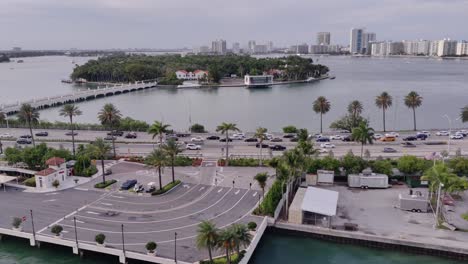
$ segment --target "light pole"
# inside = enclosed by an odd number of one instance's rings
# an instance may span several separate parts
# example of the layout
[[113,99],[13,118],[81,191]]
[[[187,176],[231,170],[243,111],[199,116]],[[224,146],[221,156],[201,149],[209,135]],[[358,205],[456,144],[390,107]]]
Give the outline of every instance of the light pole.
[[121,228],[122,242],[123,250],[123,254],[125,258],[125,248],[124,233],[124,226],[122,223]]
[[436,221],[434,227],[435,228],[437,228],[438,224],[438,219],[439,221],[438,215],[439,217],[440,198],[442,186],[443,188],[444,186],[445,185],[439,182],[438,191],[437,201],[436,206]]
[[449,134],[448,145],[447,149],[448,153],[448,156],[450,156],[450,151],[451,137],[452,121],[448,115],[446,113],[443,117],[447,118],[447,119],[449,123]]
[[31,208],[30,213],[31,219],[32,229],[34,244],[35,246],[36,242],[35,226],[34,225],[33,212]]
[[79,247],[77,233],[76,217],[73,217],[74,223],[75,239],[77,248],[77,252],[79,251]]
[[177,232],[175,232],[174,235],[174,260],[176,264],[177,262]]

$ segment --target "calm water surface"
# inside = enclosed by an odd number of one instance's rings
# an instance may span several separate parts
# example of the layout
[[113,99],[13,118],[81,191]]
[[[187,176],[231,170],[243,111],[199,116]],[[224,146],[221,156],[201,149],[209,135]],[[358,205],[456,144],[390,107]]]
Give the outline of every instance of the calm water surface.
[[[394,98],[393,106],[387,111],[387,128],[392,129],[412,129],[412,113],[403,103],[404,96],[411,90],[417,91],[424,99],[422,106],[417,109],[418,128],[447,128],[449,122],[442,116],[447,113],[453,120],[453,127],[462,127],[461,121],[455,120],[459,115],[460,108],[468,104],[468,60],[441,60],[422,58],[405,59],[401,58],[366,58],[332,57],[314,57],[315,61],[329,66],[336,79],[306,84],[282,85],[264,89],[224,88],[175,90],[171,89],[155,89],[101,99],[80,104],[84,114],[77,118],[77,122],[97,122],[96,114],[105,103],[115,103],[123,114],[146,121],[163,120],[177,129],[186,129],[189,125],[189,120],[203,124],[208,130],[212,130],[222,121],[236,122],[241,129],[251,131],[260,126],[266,127],[271,131],[277,131],[286,125],[294,125],[315,130],[319,129],[319,116],[312,111],[312,102],[320,95],[326,96],[332,103],[331,111],[324,116],[325,127],[345,113],[347,104],[356,98],[364,103],[363,115],[369,118],[373,127],[377,129],[382,129],[381,112],[374,104],[375,96],[384,91],[388,91]],[[72,70],[74,65],[69,57],[42,57],[38,58],[26,58],[24,64],[11,63],[7,64],[0,64],[0,102],[11,102],[43,96],[69,93],[80,88],[76,86],[60,83],[60,79],[66,78]],[[51,121],[58,120],[67,121],[58,115],[58,109],[49,109],[41,112],[41,118]],[[88,58],[75,58],[76,63],[84,63]]]

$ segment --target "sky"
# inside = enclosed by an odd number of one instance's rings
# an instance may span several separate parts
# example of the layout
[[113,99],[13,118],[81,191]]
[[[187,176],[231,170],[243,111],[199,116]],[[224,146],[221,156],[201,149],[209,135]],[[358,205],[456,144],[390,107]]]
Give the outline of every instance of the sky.
[[0,49],[5,50],[17,46],[27,49],[67,49],[71,48],[88,49],[137,48],[190,48],[202,45],[209,45],[213,39],[226,39],[230,48],[233,42],[240,42],[243,46],[251,39],[263,44],[271,39],[277,47],[300,43],[314,44],[316,37],[316,33],[322,31],[332,32],[332,43],[348,45],[349,41],[349,32],[352,27],[365,27],[368,31],[377,33],[377,40],[441,39],[445,38],[460,39],[468,39],[468,0],[274,0],[240,0],[234,1],[216,0],[31,0],[0,0]]

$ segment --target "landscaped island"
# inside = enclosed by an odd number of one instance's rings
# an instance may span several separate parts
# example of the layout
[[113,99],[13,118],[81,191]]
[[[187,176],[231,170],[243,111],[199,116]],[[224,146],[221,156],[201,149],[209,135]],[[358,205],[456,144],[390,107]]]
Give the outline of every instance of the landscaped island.
[[203,70],[208,71],[207,82],[215,83],[219,83],[220,79],[224,77],[238,76],[242,77],[247,74],[254,75],[271,74],[278,80],[287,81],[300,80],[304,80],[310,77],[319,77],[329,71],[328,67],[320,64],[313,64],[312,59],[293,56],[278,58],[256,58],[248,56],[229,55],[223,56],[189,55],[185,56],[177,55],[150,56],[140,55],[119,55],[115,56],[102,57],[96,60],[91,60],[81,66],[77,66],[73,71],[70,77],[74,80],[81,78],[95,82],[130,82],[144,80],[154,79],[158,78],[160,84],[178,84],[178,80],[175,72],[179,70],[185,70],[191,72],[197,70]]

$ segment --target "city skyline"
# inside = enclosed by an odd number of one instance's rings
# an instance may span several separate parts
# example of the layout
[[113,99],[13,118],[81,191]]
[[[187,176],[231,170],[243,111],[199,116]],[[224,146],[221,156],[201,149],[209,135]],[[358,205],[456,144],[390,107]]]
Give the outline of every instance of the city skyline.
[[[211,40],[224,39],[229,43],[246,43],[250,40],[261,42],[273,41],[276,46],[288,46],[305,42],[309,44],[315,43],[317,32],[330,32],[332,36],[332,44],[347,45],[349,41],[349,29],[363,27],[370,32],[376,32],[380,40],[415,39],[439,39],[448,38],[461,40],[468,38],[468,28],[455,26],[464,24],[464,11],[468,9],[468,1],[462,0],[450,1],[432,0],[388,1],[370,5],[371,1],[365,0],[349,2],[336,0],[325,3],[310,3],[304,0],[297,0],[295,5],[279,2],[268,2],[270,7],[269,12],[264,12],[264,1],[250,3],[244,0],[237,2],[235,6],[227,8],[221,3],[211,0],[205,1],[202,13],[199,4],[183,0],[174,1],[169,3],[143,0],[129,2],[102,0],[69,1],[45,0],[40,2],[29,0],[5,0],[0,3],[0,20],[2,24],[10,26],[0,28],[0,35],[5,36],[0,43],[0,49],[5,50],[17,46],[27,49],[65,49],[69,48],[90,49],[135,48],[191,48],[195,46],[208,45]],[[254,31],[248,30],[253,23],[262,29]],[[311,10],[321,11],[311,16]],[[289,19],[277,19],[281,17]]]

